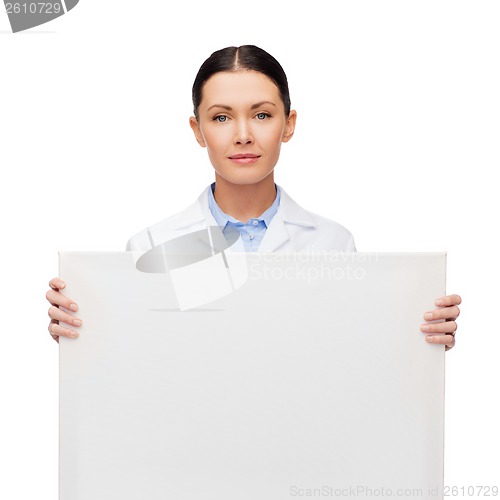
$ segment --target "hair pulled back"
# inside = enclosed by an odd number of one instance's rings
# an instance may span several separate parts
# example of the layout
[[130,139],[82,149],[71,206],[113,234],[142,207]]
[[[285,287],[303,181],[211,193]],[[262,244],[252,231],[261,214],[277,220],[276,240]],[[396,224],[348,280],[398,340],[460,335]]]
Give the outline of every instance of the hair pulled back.
[[254,45],[243,45],[239,47],[232,46],[224,48],[214,52],[202,65],[199,70],[195,79],[192,90],[192,97],[195,117],[198,119],[198,109],[202,99],[202,93],[203,87],[210,77],[219,72],[228,71],[253,70],[264,74],[278,87],[285,110],[285,116],[289,116],[291,104],[287,78],[285,73],[279,62],[271,55],[262,49]]

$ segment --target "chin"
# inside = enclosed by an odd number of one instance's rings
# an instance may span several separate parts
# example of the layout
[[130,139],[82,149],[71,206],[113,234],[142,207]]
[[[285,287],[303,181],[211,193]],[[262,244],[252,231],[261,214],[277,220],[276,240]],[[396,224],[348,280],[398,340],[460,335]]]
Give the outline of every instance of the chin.
[[272,174],[273,170],[269,170],[264,172],[255,170],[252,171],[251,167],[235,167],[240,169],[240,171],[232,171],[228,172],[226,169],[222,170],[216,170],[219,176],[229,183],[237,185],[249,185],[256,184],[262,181]]

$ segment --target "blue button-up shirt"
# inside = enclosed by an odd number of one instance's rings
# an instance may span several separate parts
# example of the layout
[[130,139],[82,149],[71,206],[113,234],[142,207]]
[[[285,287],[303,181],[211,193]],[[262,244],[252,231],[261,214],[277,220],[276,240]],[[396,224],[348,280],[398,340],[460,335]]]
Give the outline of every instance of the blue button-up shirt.
[[240,232],[246,252],[256,252],[272,219],[277,212],[280,200],[280,188],[275,184],[277,192],[275,200],[271,206],[257,218],[251,218],[245,223],[242,222],[223,212],[217,203],[213,195],[215,188],[215,182],[213,182],[209,191],[209,207],[213,216],[217,223],[222,229],[224,236],[228,231],[228,227],[234,227]]

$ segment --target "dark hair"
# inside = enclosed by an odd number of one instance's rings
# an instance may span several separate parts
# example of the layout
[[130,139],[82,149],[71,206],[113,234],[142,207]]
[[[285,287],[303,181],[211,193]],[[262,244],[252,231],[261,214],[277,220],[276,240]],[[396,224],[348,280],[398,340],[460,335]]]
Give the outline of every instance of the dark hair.
[[285,72],[279,62],[271,55],[259,47],[252,45],[243,45],[239,47],[232,46],[221,49],[213,53],[201,66],[195,79],[192,90],[192,97],[195,115],[198,120],[198,108],[202,99],[202,90],[204,85],[210,77],[219,72],[225,71],[254,70],[264,74],[278,87],[285,109],[285,116],[289,116],[291,104],[287,79]]

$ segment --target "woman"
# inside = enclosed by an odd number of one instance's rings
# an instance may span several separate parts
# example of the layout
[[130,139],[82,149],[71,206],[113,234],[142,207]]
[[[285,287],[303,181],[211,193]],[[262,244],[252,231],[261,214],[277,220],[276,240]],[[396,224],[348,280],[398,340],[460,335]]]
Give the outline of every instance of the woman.
[[[156,245],[180,235],[211,225],[221,227],[224,234],[237,229],[240,233],[246,251],[356,251],[353,238],[349,231],[335,222],[303,209],[291,199],[285,191],[274,182],[274,168],[278,161],[282,143],[288,142],[293,135],[297,116],[296,111],[290,109],[290,99],[286,75],[278,61],[265,51],[253,45],[228,47],[215,52],[202,64],[193,86],[194,115],[189,122],[198,143],[207,149],[209,158],[215,170],[215,182],[203,191],[196,202],[186,209],[134,235],[127,244],[127,250],[146,251]],[[426,341],[446,345],[446,351],[455,345],[456,319],[460,312],[461,299],[457,294],[436,299],[437,309],[424,313],[424,320],[431,321],[445,318],[444,322],[422,324],[421,331],[430,334],[424,337]],[[76,327],[82,326],[81,320],[70,313],[78,311],[78,306],[59,291],[66,285],[60,278],[53,278],[45,298],[53,305],[49,309],[49,332],[57,342],[60,336],[75,338],[79,336],[75,330],[61,326],[60,322]]]

